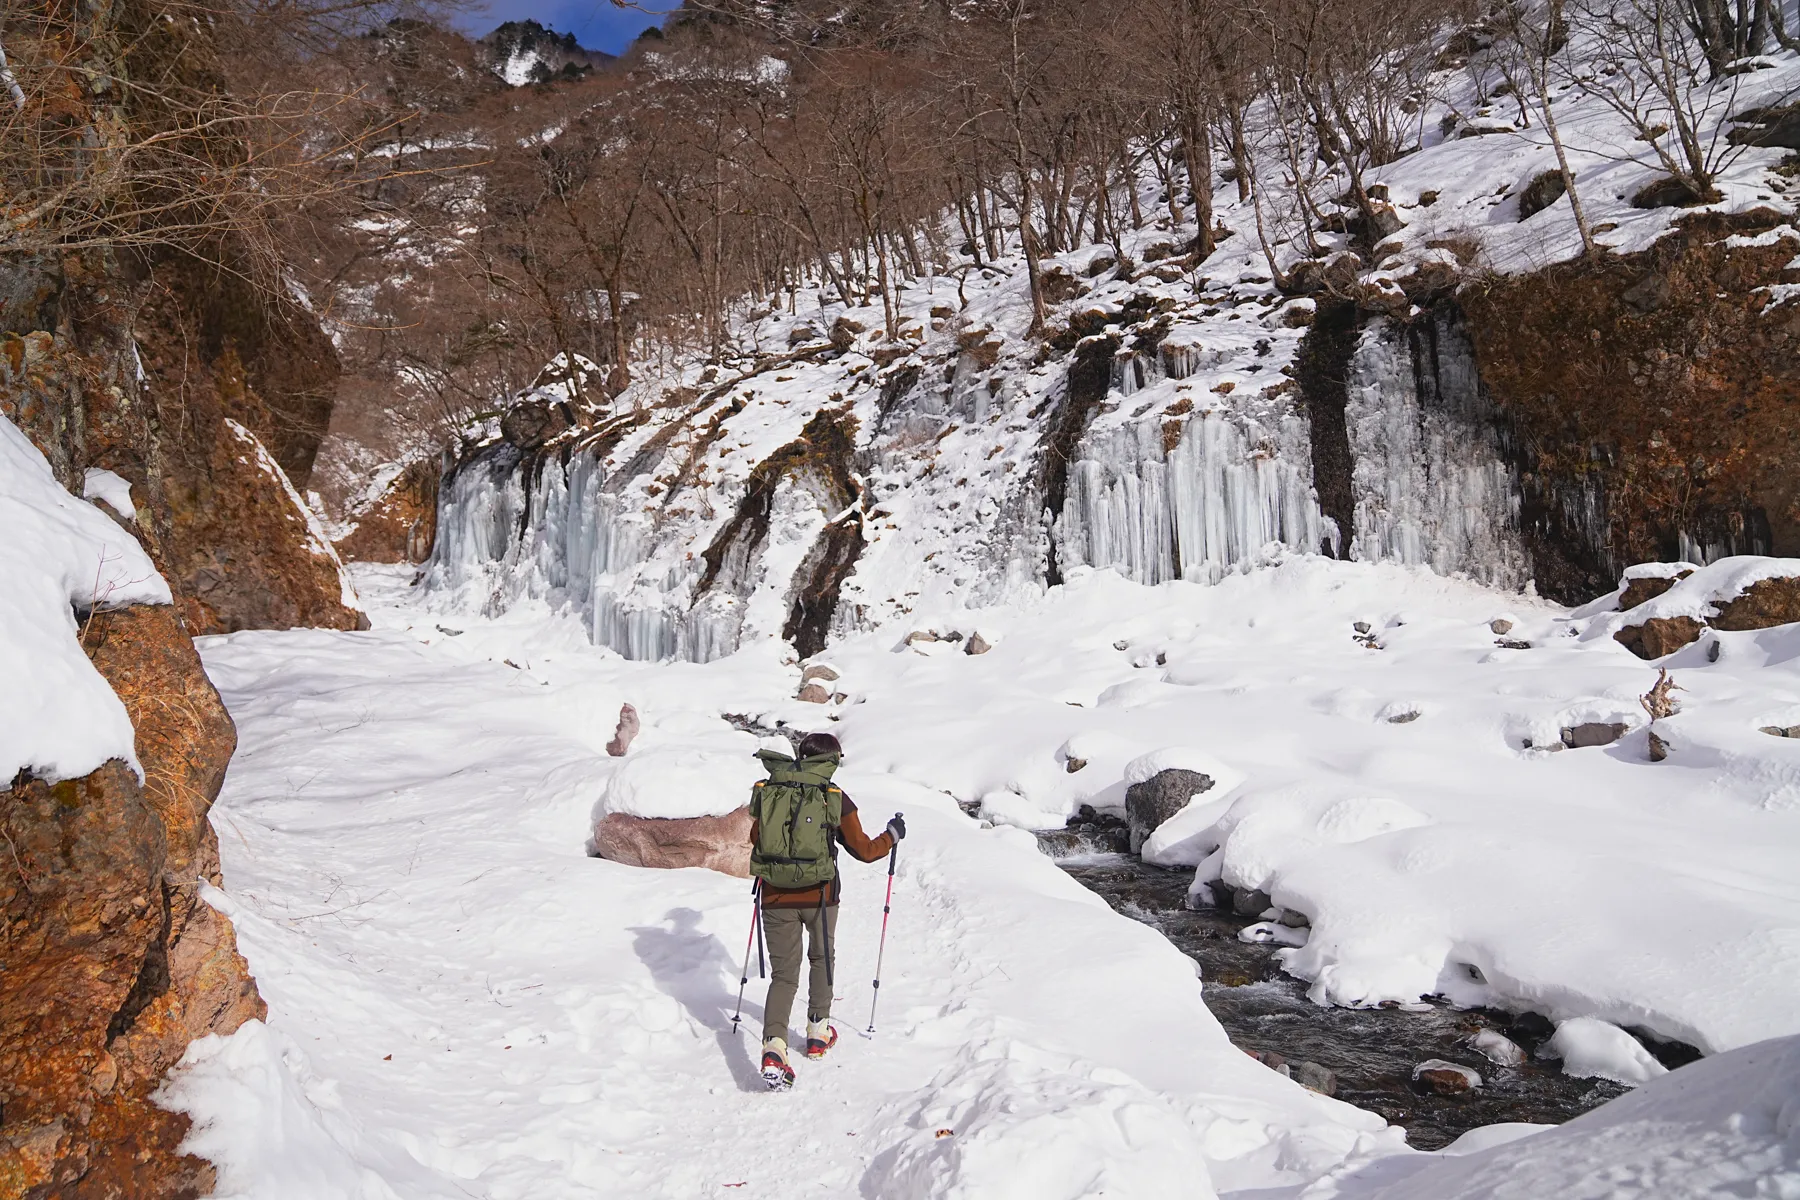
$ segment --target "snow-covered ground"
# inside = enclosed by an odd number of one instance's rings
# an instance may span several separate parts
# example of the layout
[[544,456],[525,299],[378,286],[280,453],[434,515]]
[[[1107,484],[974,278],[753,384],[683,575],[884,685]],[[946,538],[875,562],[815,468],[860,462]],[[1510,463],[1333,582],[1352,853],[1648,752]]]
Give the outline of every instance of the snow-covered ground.
[[[1648,764],[1640,728],[1610,748],[1526,751],[1572,720],[1626,720],[1654,673],[1606,636],[1610,623],[1401,567],[1297,558],[1209,586],[1177,582],[1151,588],[1093,571],[1035,602],[923,622],[943,633],[983,631],[990,653],[869,633],[833,646],[843,704],[791,701],[800,668],[767,642],[712,663],[631,663],[590,645],[580,624],[527,602],[496,619],[426,613],[392,572],[362,574],[373,632],[243,633],[204,641],[202,651],[239,724],[241,746],[215,814],[238,939],[270,1005],[269,1023],[196,1044],[170,1097],[200,1121],[193,1146],[224,1165],[221,1195],[242,1197],[789,1196],[949,1197],[1506,1195],[1510,1126],[1475,1133],[1440,1155],[1417,1155],[1375,1117],[1305,1091],[1235,1050],[1207,1011],[1190,960],[1064,877],[1016,824],[1052,823],[1081,800],[1118,804],[1129,769],[1145,755],[1215,764],[1228,795],[1201,798],[1155,848],[1205,865],[1312,918],[1311,941],[1289,960],[1338,1003],[1440,991],[1575,1018],[1564,1044],[1607,1067],[1612,1024],[1641,1025],[1718,1051],[1800,1031],[1798,746],[1755,731],[1796,695],[1794,629],[1723,635],[1720,659],[1677,668],[1687,711],[1664,722],[1670,760]],[[660,759],[671,805],[695,812],[735,806],[754,739],[719,719],[726,712],[834,729],[848,747],[844,786],[872,815],[907,814],[876,1036],[864,1037],[881,903],[881,870],[850,866],[836,991],[845,1040],[787,1096],[762,1095],[751,1071],[762,985],[753,979],[742,1032],[729,1027],[750,913],[745,884],[707,871],[644,871],[584,856],[596,807],[654,796]],[[1793,1102],[1776,1096],[1787,1049],[1722,1056],[1652,1082],[1655,1104],[1541,1136],[1567,1166],[1665,1140],[1663,1190],[1569,1191],[1581,1195],[1715,1195],[1734,1171],[1781,1197],[1796,1189]],[[623,701],[643,714],[645,732],[623,761],[603,752]],[[1497,647],[1488,622],[1505,615],[1531,650]],[[955,801],[979,800],[999,824],[967,818]]]
[[877,1035],[865,1038],[883,882],[878,868],[852,869],[840,931],[840,1047],[789,1095],[764,1095],[753,1066],[762,985],[754,981],[742,1032],[729,1025],[750,911],[744,882],[706,871],[653,872],[584,857],[590,815],[619,762],[603,752],[621,701],[629,697],[646,717],[641,749],[755,739],[725,727],[718,712],[763,707],[790,682],[780,663],[751,653],[708,666],[627,664],[543,623],[476,624],[457,637],[379,610],[373,633],[247,633],[206,640],[204,656],[240,724],[241,746],[216,813],[230,890],[223,898],[271,1011],[269,1023],[197,1044],[173,1097],[203,1123],[193,1145],[224,1164],[221,1195],[254,1197],[869,1196],[1057,1197],[1171,1194],[1305,1181],[1354,1152],[1400,1145],[1378,1118],[1304,1091],[1233,1049],[1207,1011],[1191,963],[1150,930],[1117,916],[1056,869],[1018,829],[980,828],[945,795],[853,761],[841,779],[871,813],[905,810],[912,831],[901,852]]

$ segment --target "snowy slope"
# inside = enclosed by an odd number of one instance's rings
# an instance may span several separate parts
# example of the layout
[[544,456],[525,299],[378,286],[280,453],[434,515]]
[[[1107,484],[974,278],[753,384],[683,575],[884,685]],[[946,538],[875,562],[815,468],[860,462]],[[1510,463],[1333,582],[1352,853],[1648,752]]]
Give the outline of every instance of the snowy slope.
[[[200,1122],[192,1146],[224,1166],[222,1195],[237,1197],[618,1195],[1153,1196],[1372,1186],[1521,1133],[1506,1126],[1417,1157],[1375,1118],[1298,1089],[1229,1046],[1187,958],[1073,884],[1011,823],[1052,822],[1082,799],[1116,805],[1127,778],[1172,761],[1213,768],[1223,794],[1197,801],[1161,850],[1193,861],[1224,832],[1223,874],[1311,917],[1311,941],[1288,960],[1339,1003],[1446,991],[1459,1000],[1538,1009],[1603,1042],[1628,1023],[1719,1050],[1793,1030],[1800,903],[1789,868],[1800,848],[1787,744],[1754,731],[1772,701],[1793,695],[1791,629],[1728,636],[1720,661],[1678,670],[1689,707],[1667,723],[1671,761],[1644,763],[1639,731],[1614,747],[1546,753],[1521,741],[1576,717],[1625,715],[1651,672],[1612,640],[1568,636],[1584,619],[1415,569],[1298,558],[1217,584],[1136,585],[1108,572],[1082,574],[1045,600],[978,613],[991,652],[875,634],[845,639],[831,654],[848,700],[828,708],[789,700],[799,671],[765,644],[714,663],[632,663],[590,646],[581,625],[530,601],[495,619],[424,611],[398,571],[363,573],[375,633],[240,633],[202,645],[243,739],[216,813],[230,892],[212,897],[229,911],[271,1010],[269,1024],[195,1045],[172,1100]],[[719,719],[726,712],[834,729],[849,749],[844,785],[873,814],[908,813],[876,1037],[855,1036],[866,1025],[882,873],[851,866],[836,994],[846,1040],[787,1097],[757,1096],[751,1070],[761,984],[752,980],[745,1031],[729,1031],[749,912],[743,882],[703,871],[647,872],[582,856],[591,821],[635,769],[703,793],[694,809],[730,807],[744,781],[729,759],[755,743]],[[1671,1163],[1729,1164],[1769,1148],[1672,1127]],[[631,702],[646,724],[631,757],[604,756],[620,703]],[[1504,614],[1534,648],[1500,648],[1487,623]],[[969,820],[956,803],[975,800],[996,824]]]

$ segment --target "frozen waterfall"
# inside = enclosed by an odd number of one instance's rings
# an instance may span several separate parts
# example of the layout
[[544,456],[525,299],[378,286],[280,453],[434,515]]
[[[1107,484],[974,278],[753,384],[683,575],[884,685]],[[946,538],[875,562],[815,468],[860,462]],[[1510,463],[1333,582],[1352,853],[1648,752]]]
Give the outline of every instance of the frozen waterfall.
[[1439,311],[1401,328],[1383,319],[1363,330],[1351,366],[1345,415],[1354,467],[1355,528],[1351,545],[1352,558],[1426,565],[1440,574],[1464,574],[1493,586],[1522,587],[1532,573],[1519,531],[1520,493],[1516,475],[1503,459],[1494,410],[1481,387],[1473,350],[1457,323]]
[[1291,412],[1261,421],[1230,410],[1193,414],[1172,433],[1162,419],[1137,420],[1089,433],[1070,468],[1067,497],[1057,531],[1059,553],[1067,563],[1114,568],[1131,579],[1152,584],[1177,578],[1211,583],[1236,566],[1253,563],[1272,542],[1309,553],[1320,547],[1324,525],[1312,488],[1307,431],[1303,419]]
[[709,658],[736,648],[719,645],[709,629],[691,629],[685,615],[694,572],[659,565],[653,560],[649,522],[643,513],[625,511],[618,496],[605,489],[606,472],[593,455],[577,450],[567,457],[527,455],[505,444],[484,451],[447,478],[440,502],[439,537],[424,582],[455,605],[496,616],[521,599],[534,598],[581,615],[591,639],[632,659]]

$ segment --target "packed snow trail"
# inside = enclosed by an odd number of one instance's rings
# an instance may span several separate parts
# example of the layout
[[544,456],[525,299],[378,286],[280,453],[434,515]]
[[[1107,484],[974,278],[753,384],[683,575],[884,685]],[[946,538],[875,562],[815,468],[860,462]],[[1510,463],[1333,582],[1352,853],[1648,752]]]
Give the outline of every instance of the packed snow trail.
[[870,814],[907,813],[882,990],[881,1033],[864,1037],[884,881],[880,867],[849,864],[837,970],[841,1043],[821,1064],[801,1060],[793,1093],[765,1094],[754,1067],[762,984],[753,979],[743,1032],[729,1033],[750,909],[748,883],[703,870],[647,871],[587,857],[582,847],[613,760],[603,750],[625,692],[647,717],[639,752],[748,742],[716,714],[765,702],[788,678],[775,662],[747,653],[711,666],[628,664],[576,641],[546,645],[555,625],[477,624],[457,638],[403,631],[244,633],[205,642],[206,662],[239,723],[240,747],[216,813],[230,892],[222,896],[270,1009],[269,1023],[197,1044],[172,1098],[200,1124],[191,1146],[222,1164],[221,1196],[254,1198],[827,1196],[1028,1198],[1179,1195],[1303,1182],[1355,1152],[1397,1149],[1401,1136],[1370,1115],[1304,1091],[1233,1049],[1205,1008],[1191,963],[1153,932],[1119,916],[1060,872],[1019,829],[978,827],[944,795],[846,764],[844,787]]

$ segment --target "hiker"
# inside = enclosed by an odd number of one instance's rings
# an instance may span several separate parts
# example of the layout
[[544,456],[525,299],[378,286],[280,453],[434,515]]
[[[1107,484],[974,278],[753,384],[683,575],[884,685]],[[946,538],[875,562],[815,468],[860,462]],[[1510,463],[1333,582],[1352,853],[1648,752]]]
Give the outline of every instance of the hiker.
[[830,733],[811,733],[800,740],[795,758],[767,748],[757,753],[770,777],[755,784],[751,801],[751,872],[759,881],[761,922],[772,970],[765,1007],[762,1076],[772,1089],[790,1087],[795,1076],[788,1059],[789,1018],[799,986],[803,930],[810,964],[805,1052],[809,1058],[821,1058],[838,1038],[829,1021],[834,973],[834,951],[841,882],[836,866],[836,846],[841,843],[856,859],[869,864],[887,855],[905,835],[904,819],[897,813],[881,835],[871,838],[863,830],[854,803],[830,780],[843,759],[841,745]]

